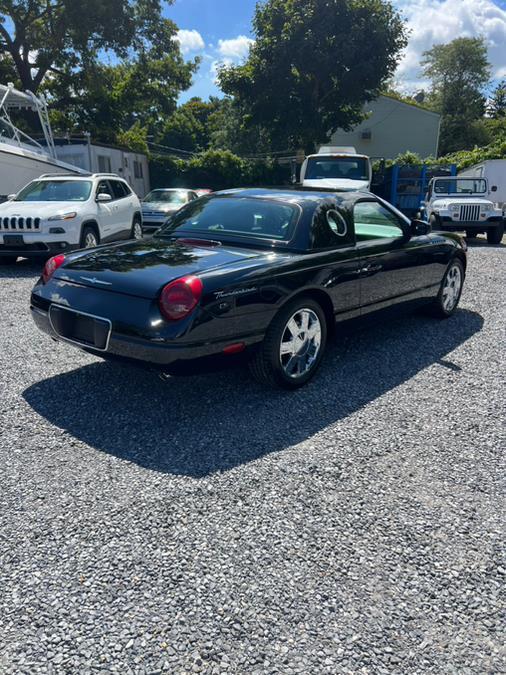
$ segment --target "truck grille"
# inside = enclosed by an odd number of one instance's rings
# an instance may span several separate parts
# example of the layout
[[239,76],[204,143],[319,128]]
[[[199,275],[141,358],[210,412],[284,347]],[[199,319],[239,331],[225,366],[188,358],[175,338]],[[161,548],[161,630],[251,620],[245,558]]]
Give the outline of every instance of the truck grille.
[[31,217],[4,217],[0,219],[0,231],[12,231],[40,230],[40,217],[33,218]]
[[461,205],[460,210],[460,221],[478,221],[480,213],[480,205],[472,204],[468,204],[464,205]]

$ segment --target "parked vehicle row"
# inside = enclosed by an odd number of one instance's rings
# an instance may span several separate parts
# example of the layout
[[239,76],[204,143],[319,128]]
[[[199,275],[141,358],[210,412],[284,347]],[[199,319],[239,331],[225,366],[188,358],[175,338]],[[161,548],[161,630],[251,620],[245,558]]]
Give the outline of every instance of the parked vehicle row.
[[0,205],[0,263],[14,263],[18,257],[46,257],[61,252],[66,253],[77,249],[92,248],[105,243],[127,239],[141,239],[144,232],[153,232],[163,224],[169,215],[209,190],[163,189],[151,191],[141,203],[127,182],[116,174],[101,173],[78,175],[64,173],[43,175],[31,182],[16,194],[9,195],[8,200]]
[[437,317],[449,317],[459,304],[466,268],[466,244],[458,235],[431,233],[428,222],[411,220],[372,193],[356,191],[330,192],[311,190],[244,189],[218,192],[190,202],[171,215],[151,239],[99,247],[93,250],[58,255],[49,260],[31,295],[31,313],[37,326],[56,340],[62,340],[104,359],[129,361],[169,375],[177,364],[211,355],[248,352],[252,374],[261,381],[287,388],[297,388],[312,378],[321,363],[328,336],[337,322],[373,316],[408,307],[427,306]]

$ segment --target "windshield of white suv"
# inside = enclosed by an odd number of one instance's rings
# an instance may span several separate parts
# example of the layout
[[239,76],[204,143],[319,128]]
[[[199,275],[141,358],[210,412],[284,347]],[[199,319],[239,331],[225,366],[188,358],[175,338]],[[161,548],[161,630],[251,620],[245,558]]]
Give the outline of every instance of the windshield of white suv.
[[177,204],[185,204],[187,201],[187,194],[185,191],[169,190],[153,190],[142,200],[145,202],[159,202]]
[[309,158],[305,175],[305,179],[313,180],[316,179],[344,179],[369,181],[368,168],[368,161],[364,158],[348,157],[334,157],[318,158]]
[[444,179],[439,179],[434,181],[433,190],[436,195],[465,194],[485,194],[487,191],[487,184],[484,179],[474,178],[446,178]]
[[21,190],[16,197],[14,201],[20,202],[25,201],[63,202],[67,201],[84,202],[89,198],[92,187],[92,181],[61,180],[46,180],[42,181],[34,181]]

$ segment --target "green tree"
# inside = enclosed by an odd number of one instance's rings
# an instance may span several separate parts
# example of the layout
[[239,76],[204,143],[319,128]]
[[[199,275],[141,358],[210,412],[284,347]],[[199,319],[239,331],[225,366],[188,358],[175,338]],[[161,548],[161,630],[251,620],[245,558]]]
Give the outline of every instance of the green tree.
[[404,22],[388,0],[268,0],[257,5],[253,22],[256,40],[244,65],[221,68],[219,74],[220,85],[225,93],[234,96],[244,118],[244,124],[264,128],[268,132],[272,146],[278,149],[301,146],[308,150],[327,140],[330,134],[338,128],[348,129],[363,119],[362,104],[376,96],[395,70],[400,53],[406,44]]
[[132,53],[150,52],[157,45],[159,50],[167,49],[167,41],[173,41],[177,30],[175,24],[162,16],[162,5],[172,4],[173,0],[166,2],[159,0],[88,0],[84,3],[80,0],[0,0],[0,55],[7,55],[16,71],[18,83],[22,88],[36,92],[48,75],[64,76],[69,80],[80,70],[96,62],[100,54],[111,51],[117,58],[125,59]]
[[494,90],[491,97],[488,102],[487,111],[489,116],[494,119],[501,119],[506,118],[506,80],[502,80]]
[[487,48],[483,38],[457,38],[450,43],[437,45],[424,53],[422,63],[424,76],[430,79],[432,84],[429,99],[430,106],[442,114],[442,118],[439,151],[444,154],[467,148],[486,142],[483,128],[479,121],[485,112],[485,99],[483,92],[489,80],[490,66],[487,56]]
[[200,151],[208,149],[210,137],[210,118],[221,106],[221,100],[213,96],[206,102],[198,97],[194,97],[180,106],[166,121],[157,140],[164,145],[190,151]]

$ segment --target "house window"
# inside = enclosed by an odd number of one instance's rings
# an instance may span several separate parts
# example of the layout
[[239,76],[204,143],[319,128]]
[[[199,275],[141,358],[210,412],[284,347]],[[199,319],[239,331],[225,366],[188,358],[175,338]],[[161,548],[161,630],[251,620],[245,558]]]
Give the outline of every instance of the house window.
[[99,172],[102,173],[111,173],[111,162],[110,157],[102,155],[98,155],[98,162]]
[[134,177],[137,179],[142,179],[143,177],[143,170],[142,163],[136,160],[134,160]]

